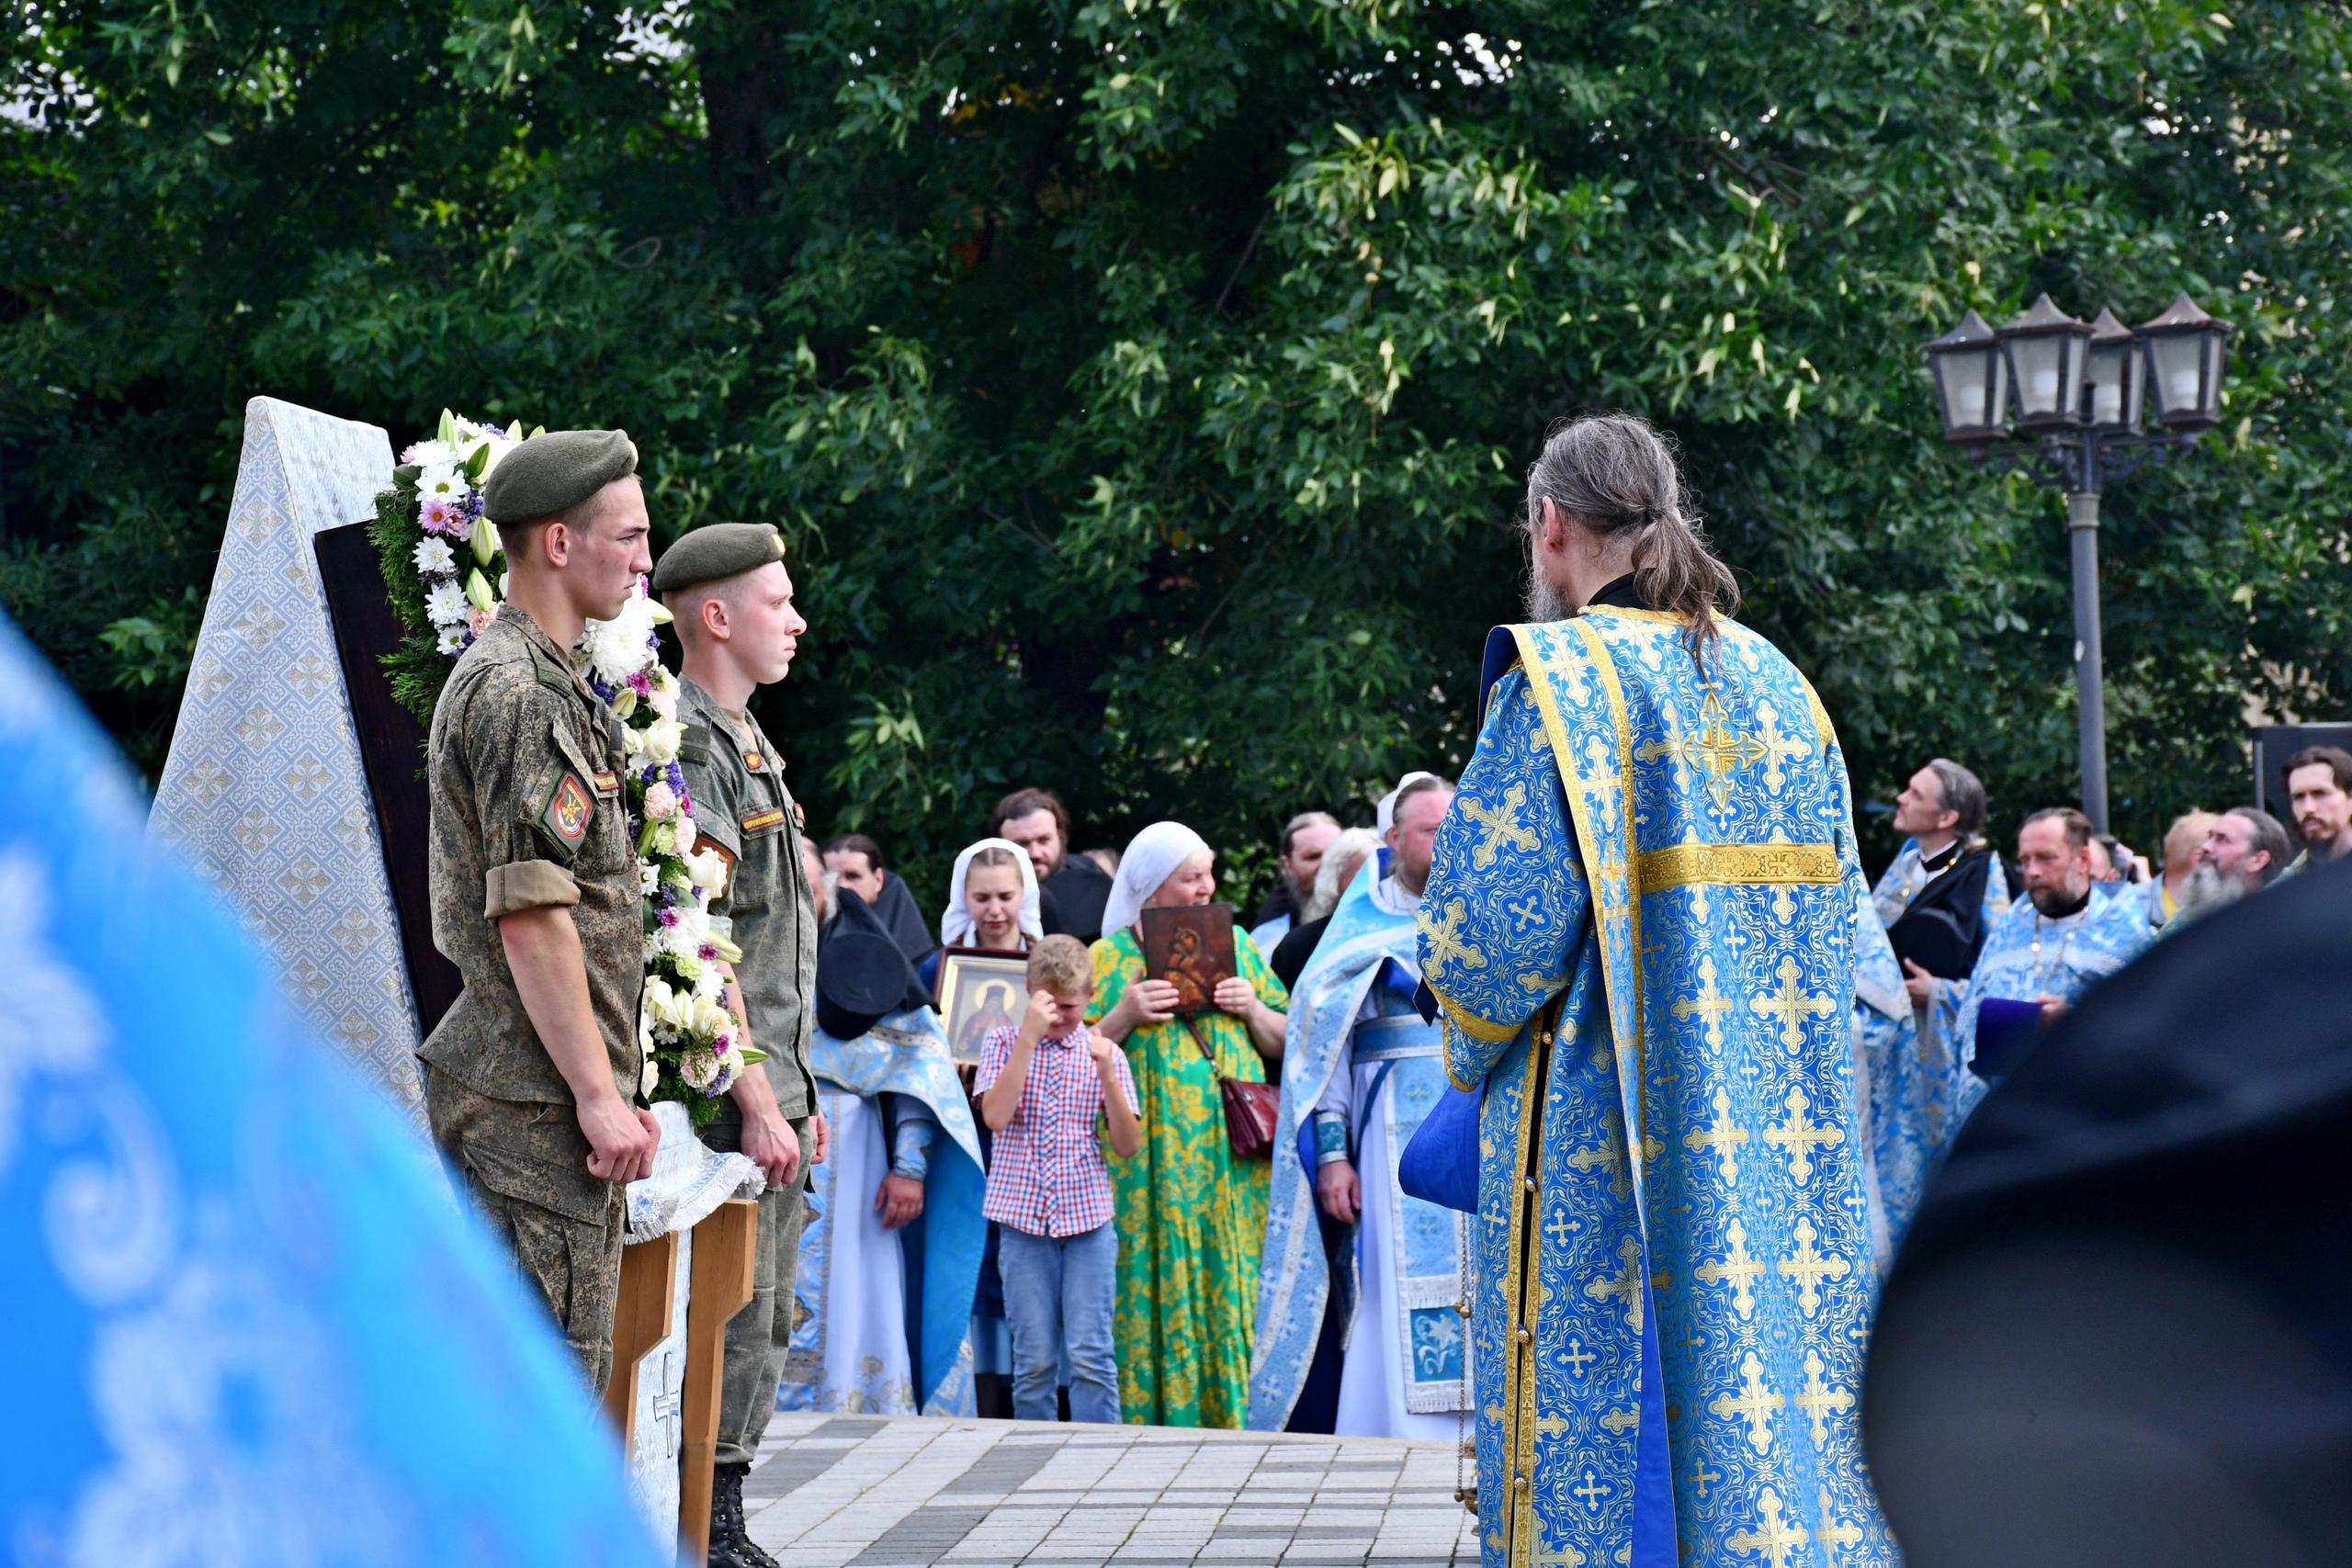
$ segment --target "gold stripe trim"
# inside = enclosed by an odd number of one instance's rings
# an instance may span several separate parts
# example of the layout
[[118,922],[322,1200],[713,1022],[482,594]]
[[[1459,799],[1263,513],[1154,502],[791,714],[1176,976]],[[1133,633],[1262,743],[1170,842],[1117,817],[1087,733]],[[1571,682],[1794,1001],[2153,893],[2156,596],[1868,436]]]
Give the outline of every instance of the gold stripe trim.
[[1833,884],[1842,880],[1843,873],[1835,846],[1824,844],[1682,844],[1641,852],[1635,858],[1632,876],[1636,897],[1685,886],[1697,885],[1721,886]]
[[1432,987],[1431,991],[1450,1021],[1473,1038],[1487,1043],[1504,1043],[1514,1040],[1520,1032],[1520,1026],[1497,1024],[1466,1011]]
[[1605,615],[1679,626],[1690,625],[1690,616],[1680,612],[1663,612],[1641,608],[1615,605],[1588,605],[1578,615]]

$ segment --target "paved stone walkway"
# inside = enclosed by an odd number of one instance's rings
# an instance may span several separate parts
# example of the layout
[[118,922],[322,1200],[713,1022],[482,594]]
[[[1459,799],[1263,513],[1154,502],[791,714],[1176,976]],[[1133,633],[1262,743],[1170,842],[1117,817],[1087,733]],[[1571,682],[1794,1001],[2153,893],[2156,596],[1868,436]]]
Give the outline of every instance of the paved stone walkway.
[[778,1414],[744,1488],[752,1537],[789,1568],[912,1568],[916,1565],[1175,1568],[1198,1564],[1378,1565],[1382,1568],[1464,1568],[1478,1562],[1475,1522],[1453,1498],[1457,1461],[1451,1444],[918,1417],[882,1418]]

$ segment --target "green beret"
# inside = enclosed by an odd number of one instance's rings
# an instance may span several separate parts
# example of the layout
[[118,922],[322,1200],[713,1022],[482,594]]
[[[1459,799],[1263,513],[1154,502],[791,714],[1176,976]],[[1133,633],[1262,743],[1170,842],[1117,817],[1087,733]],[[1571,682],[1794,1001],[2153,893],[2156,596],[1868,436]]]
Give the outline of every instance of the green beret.
[[771,525],[740,523],[716,523],[698,527],[684,536],[662,554],[652,575],[651,587],[657,594],[739,575],[785,558],[785,546],[778,532]]
[[557,515],[587,500],[611,481],[636,473],[638,451],[623,431],[569,430],[538,434],[520,443],[498,460],[482,485],[483,512],[493,524],[507,525],[528,524]]

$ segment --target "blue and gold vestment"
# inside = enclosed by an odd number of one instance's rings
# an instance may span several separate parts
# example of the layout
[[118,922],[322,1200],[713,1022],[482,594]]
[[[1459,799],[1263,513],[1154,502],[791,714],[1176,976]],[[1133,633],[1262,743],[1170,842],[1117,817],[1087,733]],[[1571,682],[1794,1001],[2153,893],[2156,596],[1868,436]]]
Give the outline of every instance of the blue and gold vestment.
[[1473,1349],[1479,1413],[1479,1517],[1485,1563],[1767,1565],[1885,1564],[1897,1561],[1863,1466],[1857,1409],[1875,1279],[1859,1153],[1849,1031],[1856,901],[1869,897],[1855,856],[1843,760],[1828,720],[1800,673],[1768,642],[1735,624],[1696,661],[1679,615],[1596,606],[1566,622],[1498,630],[1488,647],[1489,694],[1476,750],[1441,831],[1420,919],[1421,971],[1447,1017],[1448,1071],[1460,1087],[1484,1086]]

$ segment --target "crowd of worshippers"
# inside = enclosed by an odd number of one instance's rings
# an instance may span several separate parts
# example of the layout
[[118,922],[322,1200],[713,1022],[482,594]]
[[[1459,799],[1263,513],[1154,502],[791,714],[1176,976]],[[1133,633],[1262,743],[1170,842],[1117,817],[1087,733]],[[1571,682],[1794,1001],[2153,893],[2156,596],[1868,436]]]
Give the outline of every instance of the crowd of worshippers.
[[[1453,1439],[1464,1404],[1459,1341],[1437,1344],[1398,1292],[1431,1265],[1403,1254],[1412,1200],[1396,1189],[1398,1148],[1443,1082],[1441,1037],[1413,1011],[1415,915],[1452,784],[1415,771],[1382,801],[1369,829],[1306,810],[1282,828],[1273,885],[1236,945],[1236,974],[1209,1012],[1179,1017],[1168,982],[1149,979],[1135,927],[1141,908],[1216,898],[1214,853],[1180,824],[1155,824],[1125,849],[1074,850],[1064,802],[1043,788],[1009,794],[954,865],[945,912],[933,922],[870,836],[801,840],[821,913],[817,1077],[839,1155],[816,1179],[842,1198],[803,1233],[796,1349],[784,1378],[786,1407],[890,1412],[970,1406],[985,1416],[1206,1425]],[[1903,972],[1899,998],[1857,984],[1857,1052],[1879,1012],[1908,1014],[1922,1055],[1990,1084],[2093,984],[2184,924],[2314,863],[2352,853],[2352,753],[2319,746],[2294,754],[2281,773],[2295,831],[2254,805],[2179,815],[2152,864],[2068,807],[2031,811],[2008,854],[1986,840],[1987,793],[1969,768],[1939,757],[1909,778],[1892,816],[1902,842],[1871,899]],[[1008,994],[959,1082],[978,1156],[954,1182],[938,1181],[941,1108],[915,1093],[856,1093],[874,1075],[827,1071],[841,1037],[937,1030],[942,953],[973,948],[1045,958],[1028,1003]],[[1283,1086],[1300,1167],[1233,1157],[1219,1100],[1196,1079],[1213,1075]],[[1310,1292],[1262,1269],[1267,1223],[1288,1191],[1325,1242],[1324,1281]],[[1285,1046],[1302,1043],[1302,981],[1349,1010],[1329,1058],[1284,1072]],[[1303,1332],[1316,1347],[1306,1375],[1273,1387],[1250,1373],[1260,1336]],[[1310,975],[1337,920],[1348,953]],[[1881,1218],[1874,1241],[1883,1259],[1900,1238]]]

